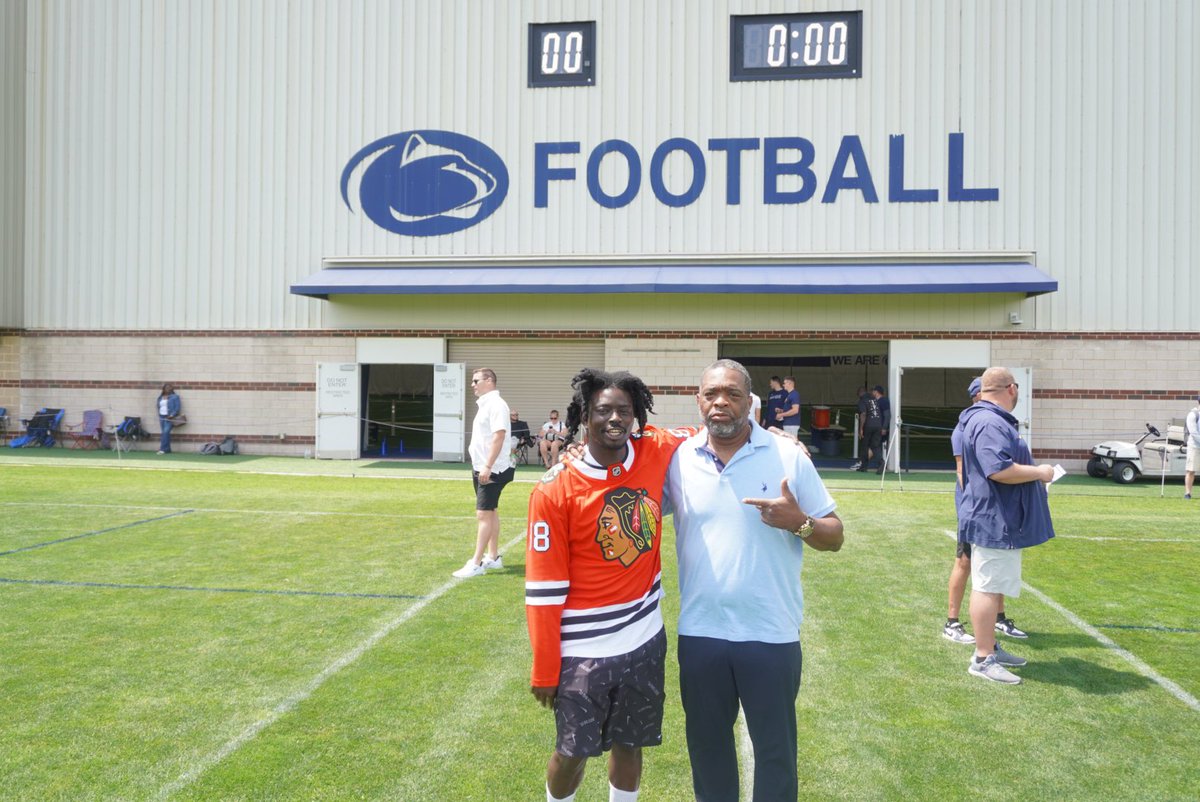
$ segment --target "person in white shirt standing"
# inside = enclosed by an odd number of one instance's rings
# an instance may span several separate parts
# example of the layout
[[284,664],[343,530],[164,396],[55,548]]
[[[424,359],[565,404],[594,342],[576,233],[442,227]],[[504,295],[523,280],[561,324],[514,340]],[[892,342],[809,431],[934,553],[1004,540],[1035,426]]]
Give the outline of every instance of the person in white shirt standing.
[[1196,397],[1197,404],[1189,412],[1186,418],[1187,448],[1185,482],[1185,498],[1190,500],[1197,464],[1200,464],[1200,396]]
[[472,476],[476,497],[477,543],[473,557],[461,568],[453,573],[454,577],[467,578],[483,575],[485,571],[503,569],[502,558],[498,552],[499,526],[498,503],[503,488],[514,478],[515,470],[506,446],[511,435],[510,410],[496,388],[497,381],[495,372],[487,367],[473,371],[471,383],[477,402],[478,410],[473,423],[471,438],[468,451],[472,462]]

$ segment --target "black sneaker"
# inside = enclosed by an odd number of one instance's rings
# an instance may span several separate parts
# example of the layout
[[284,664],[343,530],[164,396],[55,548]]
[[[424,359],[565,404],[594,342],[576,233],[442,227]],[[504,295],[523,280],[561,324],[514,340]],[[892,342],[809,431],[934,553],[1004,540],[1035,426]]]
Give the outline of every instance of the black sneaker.
[[1005,618],[997,621],[995,625],[995,631],[1013,638],[1024,639],[1028,637],[1027,633],[1017,627],[1011,618]]

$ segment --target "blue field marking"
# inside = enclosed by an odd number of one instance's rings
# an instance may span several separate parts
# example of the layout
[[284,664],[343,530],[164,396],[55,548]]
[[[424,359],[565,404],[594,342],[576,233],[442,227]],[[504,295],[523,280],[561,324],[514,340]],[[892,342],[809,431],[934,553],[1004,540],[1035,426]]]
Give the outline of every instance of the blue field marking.
[[1200,629],[1188,628],[1180,628],[1160,626],[1136,625],[1106,624],[1097,624],[1097,628],[1106,629],[1137,630],[1158,632],[1191,634],[1200,633]]
[[115,589],[156,590],[263,595],[298,596],[402,600],[417,600],[427,598],[423,595],[403,594],[390,594],[288,590],[278,590],[243,588],[226,588],[171,585],[131,584],[57,580],[42,580],[7,578],[0,577],[0,583],[51,586]]
[[99,535],[144,524],[160,521],[184,515],[194,512],[192,509],[188,509],[153,518],[137,521],[104,529],[58,539],[7,551],[0,552],[0,556],[8,555],[41,548],[75,540]]

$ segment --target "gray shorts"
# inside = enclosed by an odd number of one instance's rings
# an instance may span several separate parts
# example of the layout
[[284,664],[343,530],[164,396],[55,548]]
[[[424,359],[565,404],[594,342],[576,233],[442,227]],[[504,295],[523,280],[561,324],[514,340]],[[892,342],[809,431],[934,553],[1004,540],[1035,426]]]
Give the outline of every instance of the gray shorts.
[[555,708],[557,734],[556,751],[567,757],[595,757],[610,749],[614,742],[631,748],[661,745],[665,684],[666,634],[661,631],[651,640],[626,655],[601,658],[563,657]]
[[972,551],[971,562],[971,578],[973,589],[978,592],[1000,594],[1012,598],[1020,597],[1021,587],[1022,549],[994,549],[975,545]]

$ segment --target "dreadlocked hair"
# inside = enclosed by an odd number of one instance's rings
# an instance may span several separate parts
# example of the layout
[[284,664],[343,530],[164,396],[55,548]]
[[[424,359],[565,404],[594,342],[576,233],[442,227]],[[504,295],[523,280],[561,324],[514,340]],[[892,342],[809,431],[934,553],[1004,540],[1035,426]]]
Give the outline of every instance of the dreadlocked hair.
[[585,423],[589,404],[596,394],[605,389],[616,388],[625,392],[630,398],[633,404],[635,416],[641,429],[647,425],[648,414],[653,412],[653,395],[641,379],[625,371],[611,373],[593,368],[583,368],[571,381],[573,392],[572,400],[567,408],[566,428],[568,441],[574,440],[577,432]]

